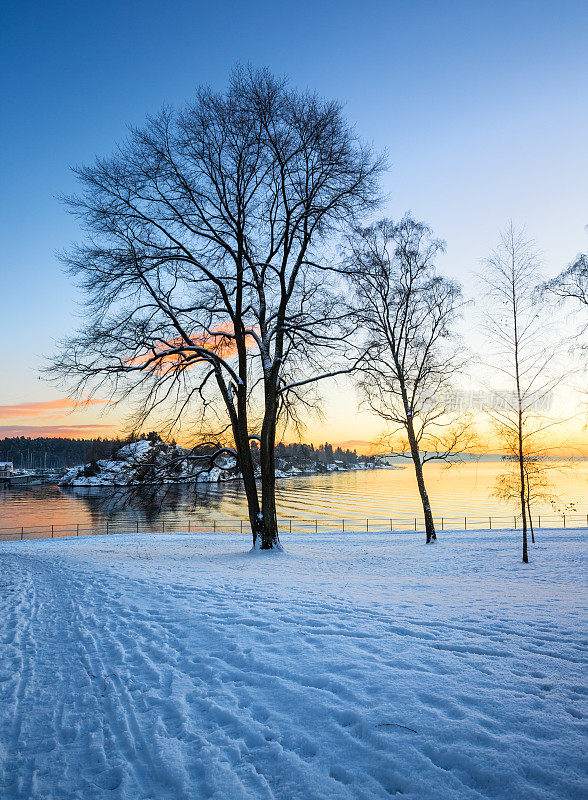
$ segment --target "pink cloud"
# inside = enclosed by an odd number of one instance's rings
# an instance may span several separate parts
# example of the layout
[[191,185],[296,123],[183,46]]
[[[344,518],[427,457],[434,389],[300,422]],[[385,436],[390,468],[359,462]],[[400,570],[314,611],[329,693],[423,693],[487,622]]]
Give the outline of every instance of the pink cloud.
[[118,428],[114,425],[102,425],[94,424],[76,426],[72,425],[39,426],[31,425],[0,426],[0,438],[5,437],[9,438],[23,436],[32,438],[47,437],[72,438],[84,438],[87,436],[96,436],[111,433],[113,428]]
[[47,415],[47,412],[56,411],[64,411],[73,412],[80,411],[90,406],[107,404],[109,401],[101,399],[87,399],[79,401],[71,398],[61,398],[56,400],[37,402],[25,403],[14,405],[0,405],[0,419],[5,419]]

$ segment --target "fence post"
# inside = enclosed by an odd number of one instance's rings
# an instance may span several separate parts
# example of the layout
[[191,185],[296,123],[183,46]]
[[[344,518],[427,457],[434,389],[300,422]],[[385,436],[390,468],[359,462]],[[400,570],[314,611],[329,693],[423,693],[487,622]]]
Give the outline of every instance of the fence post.
[[[52,530],[50,534],[51,538],[55,538],[55,527],[59,527],[59,525],[52,524],[46,526]],[[567,530],[567,518],[568,514],[562,514],[562,527]],[[541,514],[537,514],[537,528],[541,528],[542,524]],[[489,529],[493,531],[493,517],[489,515],[488,519]],[[394,518],[389,518],[390,532],[394,532]],[[518,529],[518,516],[514,514],[513,519],[514,528]],[[76,524],[75,536],[79,538],[80,532],[80,523]],[[109,521],[106,519],[106,534],[110,535],[111,533]],[[577,514],[578,518],[578,524],[583,524],[584,514]],[[63,535],[68,536],[74,536],[73,526],[71,530],[67,530]],[[414,518],[414,530],[418,531],[418,516]],[[20,539],[24,540],[24,526],[20,527]],[[441,516],[440,521],[441,530],[445,530],[444,525],[445,519]],[[135,530],[138,535],[140,528],[138,519],[135,523]],[[292,517],[288,520],[290,533],[292,533]],[[345,532],[345,519],[341,518],[342,531]],[[464,516],[464,530],[468,530],[467,525],[467,516]],[[240,523],[241,534],[244,530],[244,522],[241,518]],[[318,519],[315,519],[315,533],[318,533]],[[216,518],[213,521],[213,531],[217,531]],[[366,518],[366,531],[369,532],[369,518]],[[191,520],[188,518],[188,531],[191,532]],[[162,520],[162,532],[165,532],[165,520]],[[572,529],[574,526],[574,516],[572,513]],[[588,513],[586,516],[586,524],[588,527]],[[334,524],[336,525],[338,520],[334,518]],[[313,524],[310,520],[305,524]],[[45,536],[44,531],[39,536]],[[219,530],[222,530],[222,521]],[[18,537],[18,527],[16,526],[17,535]],[[499,515],[499,527],[501,518]],[[548,526],[550,524],[548,519]],[[93,533],[100,533],[95,531]]]
[[162,520],[162,533],[166,532],[165,531],[165,522],[166,521]]
[[464,530],[467,530],[467,517],[464,517]]
[[366,532],[369,532],[369,519],[366,519]]
[[216,532],[216,520],[213,520],[213,532]]

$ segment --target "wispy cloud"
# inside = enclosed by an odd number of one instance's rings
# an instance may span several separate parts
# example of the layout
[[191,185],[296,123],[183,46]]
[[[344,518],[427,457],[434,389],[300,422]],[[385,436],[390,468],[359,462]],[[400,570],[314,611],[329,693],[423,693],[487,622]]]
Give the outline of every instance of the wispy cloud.
[[[176,337],[168,340],[159,342],[151,351],[131,359],[127,363],[134,366],[148,365],[152,371],[160,373],[173,368],[184,365],[187,352],[178,353],[177,349],[185,348],[185,340],[181,337]],[[192,346],[214,353],[222,358],[229,359],[237,354],[237,346],[235,341],[233,325],[229,321],[218,325],[209,330],[189,335]],[[248,332],[245,336],[245,345],[248,350],[256,345],[256,340],[254,335]],[[188,364],[193,367],[203,359],[196,357],[196,353],[192,352],[193,361]]]
[[90,406],[101,405],[108,403],[109,401],[102,399],[88,399],[79,401],[72,398],[61,398],[55,400],[47,401],[24,403],[13,405],[0,405],[0,419],[7,419],[44,416],[50,415],[55,416],[50,412],[74,412],[81,411]]
[[89,424],[80,426],[70,425],[50,425],[44,426],[28,425],[0,426],[0,438],[6,438],[23,436],[32,438],[47,437],[72,438],[84,438],[89,436],[93,437],[105,434],[112,433],[112,429],[118,427],[115,425],[109,425]]

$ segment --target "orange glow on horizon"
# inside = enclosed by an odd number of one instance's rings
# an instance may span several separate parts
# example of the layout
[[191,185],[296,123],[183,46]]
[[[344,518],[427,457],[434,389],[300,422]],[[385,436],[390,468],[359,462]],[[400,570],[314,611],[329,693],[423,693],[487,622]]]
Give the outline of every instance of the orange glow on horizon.
[[[117,425],[86,424],[77,426],[71,425],[49,425],[45,426],[25,425],[0,426],[0,438],[7,438],[24,437],[33,439],[38,438],[64,438],[68,439],[87,438],[96,438],[100,435],[103,439],[117,436]],[[123,439],[123,435],[119,430],[118,435]]]
[[[119,438],[124,439],[127,434],[120,424],[90,424],[80,425],[12,425],[0,426],[0,438],[23,436],[33,438],[47,437],[68,438],[95,438],[99,436],[106,438]],[[323,429],[322,436],[305,438],[303,443],[312,444],[316,448],[328,441],[335,450],[338,446],[343,450],[356,450],[359,455],[380,455],[390,453],[392,448],[384,448],[367,439],[338,440],[331,436]],[[566,445],[550,449],[550,455],[557,458],[572,459],[588,457],[588,447],[585,443],[576,446]],[[499,441],[489,439],[484,445],[467,451],[470,455],[500,455],[502,451]],[[194,444],[192,439],[179,435],[176,438],[180,446],[190,447]],[[297,441],[286,437],[286,443],[290,444]]]
[[[0,421],[6,420],[6,424],[0,426],[0,437],[28,436],[35,438],[47,436],[73,438],[102,436],[124,438],[128,432],[124,425],[129,409],[122,407],[110,407],[107,400],[98,398],[77,400],[63,396],[57,399],[24,403],[0,405]],[[357,408],[353,391],[343,387],[325,394],[325,417],[311,416],[302,432],[302,441],[313,444],[315,449],[327,441],[335,448],[354,450],[361,455],[373,455],[400,451],[399,442],[382,444],[382,423],[377,417]],[[588,432],[585,425],[585,415],[578,413],[573,417],[546,431],[540,448],[546,455],[570,459],[588,457]],[[479,439],[466,451],[473,455],[501,454],[504,449],[487,419],[480,415],[475,421]],[[189,446],[195,444],[190,428],[187,424],[185,429],[173,434],[180,445]],[[299,440],[294,431],[288,429],[280,438],[289,443]],[[145,431],[162,429],[162,423],[155,420],[145,425]],[[78,424],[69,424],[74,411]]]
[[81,411],[90,406],[101,405],[107,404],[110,401],[102,399],[92,399],[76,400],[72,398],[61,398],[56,400],[24,403],[12,405],[0,405],[0,419],[4,419],[37,416],[43,416],[52,411],[61,411],[66,410],[70,412],[74,412]]

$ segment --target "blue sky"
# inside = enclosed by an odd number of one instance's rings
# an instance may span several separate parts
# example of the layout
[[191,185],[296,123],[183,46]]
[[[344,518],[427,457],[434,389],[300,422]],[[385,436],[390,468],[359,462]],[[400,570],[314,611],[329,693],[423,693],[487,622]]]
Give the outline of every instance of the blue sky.
[[[125,135],[127,123],[136,124],[164,103],[180,104],[202,82],[221,88],[233,63],[249,61],[289,75],[293,83],[342,100],[359,133],[389,154],[391,168],[384,182],[389,199],[382,213],[395,216],[409,209],[449,242],[443,268],[473,288],[471,277],[509,219],[525,225],[543,253],[546,274],[556,274],[578,251],[587,249],[588,105],[588,5],[584,2],[383,2],[153,2],[3,2],[0,21],[3,86],[1,227],[0,406],[51,400],[60,394],[36,377],[42,354],[51,351],[51,340],[73,330],[77,296],[54,254],[78,235],[75,226],[55,197],[75,189],[68,167],[109,152]],[[78,419],[95,420],[88,410]]]

